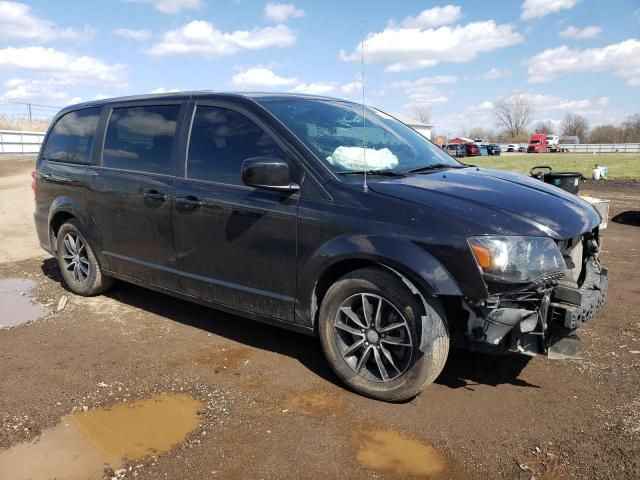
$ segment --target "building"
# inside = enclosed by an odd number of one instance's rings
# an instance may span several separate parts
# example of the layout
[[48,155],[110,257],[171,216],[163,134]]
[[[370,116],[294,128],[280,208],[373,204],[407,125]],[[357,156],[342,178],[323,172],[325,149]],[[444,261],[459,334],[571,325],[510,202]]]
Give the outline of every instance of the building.
[[398,113],[392,115],[396,118],[421,134],[428,139],[431,140],[431,136],[433,125],[422,122],[414,118],[407,115]]
[[462,137],[454,137],[456,138],[451,138],[448,143],[453,144],[455,144],[474,143],[474,140],[470,138]]

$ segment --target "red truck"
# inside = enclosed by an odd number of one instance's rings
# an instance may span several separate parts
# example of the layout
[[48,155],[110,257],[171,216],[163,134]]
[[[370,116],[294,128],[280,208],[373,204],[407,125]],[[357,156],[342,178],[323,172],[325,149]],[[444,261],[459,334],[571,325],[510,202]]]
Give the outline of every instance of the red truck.
[[547,142],[547,138],[546,134],[532,134],[527,149],[527,153],[546,153],[548,150]]

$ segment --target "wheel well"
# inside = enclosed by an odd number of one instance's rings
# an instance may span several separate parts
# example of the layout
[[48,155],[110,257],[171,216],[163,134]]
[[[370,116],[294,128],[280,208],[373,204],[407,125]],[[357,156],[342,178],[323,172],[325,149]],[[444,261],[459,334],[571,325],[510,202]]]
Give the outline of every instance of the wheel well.
[[[381,263],[370,260],[360,259],[350,259],[337,262],[329,267],[327,269],[316,283],[313,291],[313,295],[311,305],[311,319],[315,328],[317,328],[317,313],[325,295],[329,288],[340,278],[350,272],[365,267],[378,267],[384,269],[385,265]],[[405,275],[405,272],[393,270],[397,273]]]
[[51,220],[50,224],[50,228],[52,244],[51,246],[54,251],[56,250],[56,244],[55,240],[57,237],[58,232],[60,228],[66,221],[70,219],[75,218],[71,213],[64,211],[60,211],[55,214]]

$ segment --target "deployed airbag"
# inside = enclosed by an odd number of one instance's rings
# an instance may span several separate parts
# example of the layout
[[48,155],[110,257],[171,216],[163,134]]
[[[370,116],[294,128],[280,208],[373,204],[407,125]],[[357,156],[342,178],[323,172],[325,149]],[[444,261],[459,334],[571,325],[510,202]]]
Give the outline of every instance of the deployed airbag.
[[398,164],[398,158],[387,148],[383,148],[379,150],[369,148],[340,146],[326,159],[330,164],[335,165],[348,170],[378,170],[395,168]]

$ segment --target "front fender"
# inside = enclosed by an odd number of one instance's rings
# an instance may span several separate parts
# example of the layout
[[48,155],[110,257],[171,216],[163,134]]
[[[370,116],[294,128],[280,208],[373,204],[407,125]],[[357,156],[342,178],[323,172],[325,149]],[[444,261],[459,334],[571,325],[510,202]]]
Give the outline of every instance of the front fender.
[[300,299],[302,309],[299,320],[303,323],[313,324],[314,297],[315,287],[325,272],[338,263],[347,260],[363,260],[388,266],[404,274],[425,293],[433,295],[462,295],[459,285],[449,271],[431,254],[410,241],[386,236],[357,234],[336,237],[325,243],[312,254],[301,270],[300,281]]

